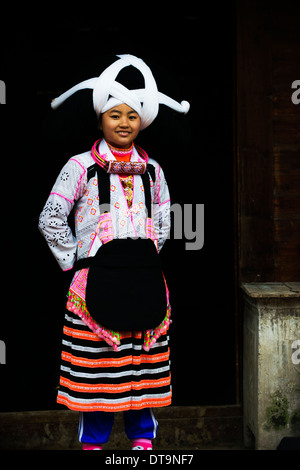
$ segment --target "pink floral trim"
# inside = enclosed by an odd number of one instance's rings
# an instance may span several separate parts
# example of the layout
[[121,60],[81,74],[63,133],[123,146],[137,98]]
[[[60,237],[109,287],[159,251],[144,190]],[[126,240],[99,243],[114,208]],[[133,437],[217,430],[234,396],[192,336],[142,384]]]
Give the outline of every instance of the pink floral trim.
[[156,248],[158,252],[158,237],[156,232],[154,226],[152,218],[150,218],[148,217],[146,221],[146,228],[145,226],[146,233],[146,237],[152,240],[154,243],[156,247]]
[[113,226],[111,214],[112,213],[108,212],[106,213],[105,213],[100,216],[98,225],[96,229],[96,233],[103,244],[113,240],[114,236],[113,231]]
[[74,200],[73,198],[73,200],[69,199],[65,196],[57,192],[51,192],[50,195],[56,195],[63,198],[64,199],[68,202],[69,202],[73,204]]
[[144,335],[144,342],[143,349],[147,352],[149,351],[151,347],[155,344],[158,338],[167,332],[172,321],[170,318],[171,316],[171,308],[168,304],[166,316],[162,322],[158,327],[153,330],[147,330]]
[[[118,352],[120,344],[120,333],[103,327],[92,318],[86,307],[85,301],[84,301],[72,291],[69,291],[67,305],[67,309],[78,316],[90,329],[94,333],[102,340],[103,340],[109,345],[113,347],[114,351]],[[166,333],[169,327],[172,322],[171,318],[171,306],[168,304],[166,316],[160,325],[154,329],[145,331],[143,348],[147,353],[158,339],[161,336]]]
[[[102,340],[103,340],[109,345],[117,352],[120,344],[120,333],[103,327],[93,319],[87,309],[85,301],[85,295],[89,268],[84,268],[77,272],[70,287],[67,303],[67,309],[79,316],[84,323]],[[167,308],[165,317],[161,324],[154,329],[145,331],[143,349],[148,352],[153,345],[155,344],[159,337],[166,333],[169,327],[172,322],[171,317],[171,307],[169,301],[169,292],[166,281],[164,276],[167,296]],[[111,213],[103,213],[100,217],[96,232],[103,244],[113,240],[113,230]],[[152,240],[158,250],[157,240],[158,238],[154,228],[153,222],[151,218],[147,218],[146,225],[146,236]]]
[[159,206],[161,206],[171,201],[170,200],[169,198],[168,200],[167,200],[163,202],[159,202]]
[[103,327],[92,318],[86,307],[85,301],[84,301],[78,296],[73,292],[69,291],[67,305],[67,309],[72,312],[79,316],[84,323],[90,328],[92,332],[96,334],[100,339],[105,341],[108,345],[112,346],[115,351],[118,351],[118,347],[120,344],[120,337],[119,333],[112,330],[107,329]]
[[83,301],[85,301],[85,295],[87,282],[87,278],[89,270],[89,268],[84,268],[77,272],[70,287],[70,291],[72,292],[79,297]]

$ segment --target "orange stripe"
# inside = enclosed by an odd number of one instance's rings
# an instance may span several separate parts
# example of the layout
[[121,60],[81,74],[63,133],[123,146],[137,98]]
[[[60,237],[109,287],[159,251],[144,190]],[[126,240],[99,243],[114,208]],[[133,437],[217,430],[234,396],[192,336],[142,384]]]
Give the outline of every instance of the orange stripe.
[[74,356],[70,353],[63,351],[61,355],[62,359],[75,365],[83,367],[95,368],[116,367],[120,367],[128,365],[133,362],[131,356],[129,356],[122,358],[117,358],[99,359],[95,360],[91,359],[87,359],[83,357],[78,357]]
[[170,355],[170,351],[168,347],[168,351],[164,353],[152,354],[146,354],[139,356],[133,357],[133,364],[139,364],[152,363],[163,362],[168,360]]
[[151,355],[131,356],[131,355],[120,358],[91,359],[87,359],[83,357],[74,356],[70,353],[63,351],[61,355],[62,359],[73,364],[78,366],[91,368],[108,367],[122,367],[126,366],[130,364],[137,365],[142,364],[163,362],[169,360],[169,349],[166,353]]
[[134,332],[127,332],[124,331],[120,332],[120,340],[132,337],[133,338],[137,339],[141,339],[142,337],[142,332],[138,331]]
[[[72,337],[89,340],[96,341],[102,341],[96,334],[91,331],[88,331],[80,330],[64,326],[63,329],[64,334],[65,334]],[[141,339],[142,337],[142,332],[137,331],[135,332],[126,332],[122,331],[124,332],[120,332],[120,340],[130,338]]]
[[76,338],[87,340],[96,341],[101,341],[101,340],[96,334],[91,331],[84,331],[78,330],[64,326],[63,331],[63,332],[66,336],[70,336]]
[[145,380],[138,382],[133,382],[131,383],[133,391],[134,390],[140,390],[144,388],[159,388],[161,387],[170,385],[171,381],[171,373],[168,377],[155,380]]
[[112,393],[121,393],[132,390],[138,390],[150,388],[158,388],[170,385],[171,380],[171,376],[155,380],[145,380],[138,382],[130,382],[122,384],[93,384],[77,383],[65,378],[61,376],[60,379],[60,384],[65,387],[71,390],[76,391],[81,391],[84,393],[93,393],[97,392]]
[[69,409],[77,411],[102,411],[119,412],[134,409],[138,410],[139,409],[157,407],[162,407],[171,405],[171,393],[168,397],[162,398],[156,398],[156,397],[145,399],[140,401],[128,400],[128,402],[123,403],[119,404],[115,404],[93,403],[90,404],[86,403],[80,403],[74,402],[67,397],[63,397],[58,394],[57,403],[67,406]]
[[[65,326],[63,328],[64,335],[65,333],[68,337],[69,336],[82,339],[94,341],[103,341],[103,340],[99,338],[96,334],[89,330],[87,331],[75,329]],[[139,331],[129,332],[124,332],[124,331],[119,333],[120,335],[120,340],[129,338],[140,339],[142,338],[143,333]],[[164,335],[166,334],[168,333],[164,333]]]

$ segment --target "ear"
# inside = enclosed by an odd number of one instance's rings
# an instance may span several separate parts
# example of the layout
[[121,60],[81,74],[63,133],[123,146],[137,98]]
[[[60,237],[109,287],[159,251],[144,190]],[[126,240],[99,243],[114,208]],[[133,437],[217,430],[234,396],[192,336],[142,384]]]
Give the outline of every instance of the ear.
[[102,125],[102,115],[101,113],[98,119],[98,129],[102,131],[103,130]]

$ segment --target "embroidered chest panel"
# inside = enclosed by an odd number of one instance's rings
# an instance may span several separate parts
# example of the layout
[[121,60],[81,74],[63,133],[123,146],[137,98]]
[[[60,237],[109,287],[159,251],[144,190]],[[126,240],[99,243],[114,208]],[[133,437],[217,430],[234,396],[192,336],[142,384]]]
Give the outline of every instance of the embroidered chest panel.
[[[110,210],[112,218],[113,232],[115,238],[140,237],[146,237],[146,227],[147,213],[145,205],[144,192],[144,188],[141,177],[137,175],[131,175],[124,178],[114,175],[110,175]],[[101,204],[98,193],[98,180],[96,174],[88,183],[83,196],[77,203],[75,207],[75,226],[78,243],[78,254],[80,258],[86,252],[89,245],[88,253],[96,235],[96,230],[100,215],[99,203]],[[97,247],[98,243],[96,243],[95,248]]]

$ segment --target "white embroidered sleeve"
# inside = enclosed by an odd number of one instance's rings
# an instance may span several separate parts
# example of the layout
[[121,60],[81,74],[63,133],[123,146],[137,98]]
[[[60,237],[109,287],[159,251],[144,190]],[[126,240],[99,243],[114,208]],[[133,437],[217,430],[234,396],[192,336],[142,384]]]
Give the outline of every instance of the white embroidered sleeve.
[[72,268],[76,259],[77,247],[77,241],[68,224],[68,217],[76,201],[83,195],[86,185],[86,171],[79,161],[72,157],[67,163],[61,171],[54,185],[47,201],[40,215],[39,222],[39,229],[45,238],[51,251],[62,269],[65,271]]
[[156,169],[156,179],[154,187],[153,224],[158,237],[158,248],[160,252],[166,240],[170,235],[171,224],[170,209],[170,196],[168,186],[162,169],[159,165]]

